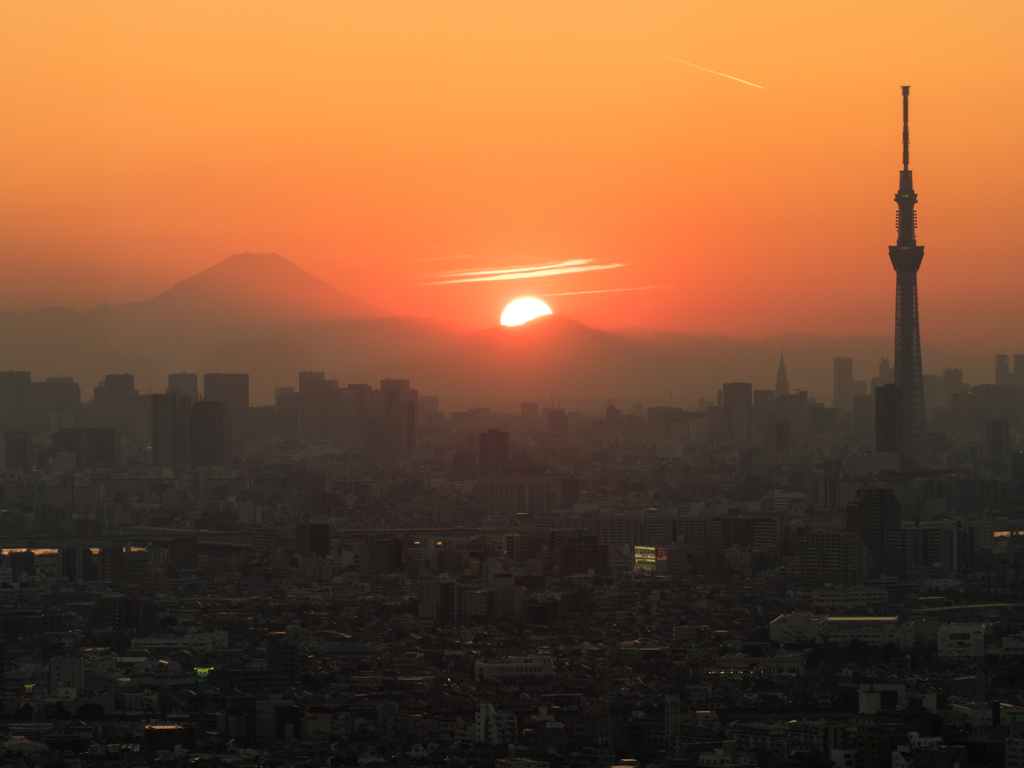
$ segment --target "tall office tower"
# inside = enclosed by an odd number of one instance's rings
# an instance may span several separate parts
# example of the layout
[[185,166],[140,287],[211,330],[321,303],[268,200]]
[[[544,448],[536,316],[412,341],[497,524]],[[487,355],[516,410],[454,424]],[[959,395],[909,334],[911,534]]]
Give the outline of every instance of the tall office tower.
[[43,381],[31,383],[29,402],[29,412],[32,430],[34,434],[49,434],[57,429],[76,426],[81,404],[81,386],[70,377],[49,377]]
[[547,417],[548,433],[552,435],[563,435],[568,434],[569,429],[568,416],[565,410],[560,408],[552,408],[547,410]]
[[409,387],[409,379],[381,379],[380,398],[381,407],[378,413],[380,428],[380,455],[385,459],[408,459],[416,454],[417,418],[420,392]]
[[848,357],[836,357],[833,362],[834,372],[834,392],[833,407],[841,409],[848,413],[852,412],[853,388],[854,384],[853,377],[853,359]]
[[193,466],[214,466],[227,467],[231,466],[232,450],[232,440],[231,423],[227,404],[219,401],[204,400],[191,405],[191,415],[190,444],[191,462]]
[[1011,375],[1009,365],[1009,355],[1001,354],[995,355],[995,383],[999,386],[1005,386],[1012,383]]
[[204,400],[227,403],[230,428],[233,439],[244,439],[247,433],[249,404],[249,373],[205,373],[204,378]]
[[901,453],[904,449],[904,442],[905,432],[903,427],[904,400],[902,387],[892,384],[887,384],[875,389],[875,439],[876,451],[890,453]]
[[926,426],[917,291],[917,273],[922,261],[924,248],[916,243],[916,229],[917,221],[915,207],[917,196],[913,188],[912,172],[909,168],[909,86],[903,86],[903,168],[900,173],[900,186],[895,198],[898,205],[897,222],[897,245],[889,247],[890,259],[897,278],[895,313],[895,370],[894,383],[903,389],[903,452],[912,458],[921,454]]
[[508,468],[508,453],[509,433],[495,429],[479,434],[479,473],[484,476],[494,477],[504,475]]
[[299,375],[298,418],[298,430],[301,437],[308,439],[324,439],[329,436],[328,423],[328,394],[339,387],[336,379],[327,380],[324,372],[312,371],[301,371]]
[[753,423],[753,404],[752,383],[724,383],[722,390],[722,402],[726,433],[726,438],[733,446],[742,447],[749,445],[752,439]]
[[293,437],[298,433],[299,415],[299,396],[294,387],[275,387],[275,419],[277,431],[284,437]]
[[190,396],[179,391],[173,391],[167,394],[151,394],[151,415],[152,435],[151,442],[153,466],[172,469],[176,471],[185,471],[190,465],[190,414],[192,402]]
[[93,426],[113,426],[132,442],[140,443],[145,440],[145,427],[148,423],[148,414],[141,410],[142,402],[134,384],[134,374],[109,374],[93,389]]
[[28,408],[31,386],[31,372],[25,371],[5,371],[0,373],[0,428],[7,429],[24,429],[28,427]]
[[1019,387],[1024,388],[1024,354],[1015,354],[1013,357],[1013,364],[1012,383]]
[[901,504],[895,497],[893,488],[865,488],[860,492],[858,501],[847,509],[846,531],[859,534],[870,552],[879,553],[887,546],[889,531],[900,528],[902,516]]
[[28,431],[10,430],[4,434],[4,465],[6,470],[29,472],[35,463],[35,454],[31,436]]
[[780,359],[775,387],[775,391],[776,397],[784,397],[790,393],[788,379],[784,360],[784,356],[780,351]]
[[198,375],[195,373],[172,373],[168,375],[168,379],[167,394],[176,391],[189,396],[192,402],[196,402],[201,399],[198,387]]

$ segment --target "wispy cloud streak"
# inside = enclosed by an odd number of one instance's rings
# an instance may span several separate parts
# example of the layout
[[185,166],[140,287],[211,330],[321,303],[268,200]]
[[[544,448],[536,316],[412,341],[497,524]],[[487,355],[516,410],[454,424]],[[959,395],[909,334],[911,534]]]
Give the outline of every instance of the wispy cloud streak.
[[677,58],[662,54],[666,58],[698,69],[709,73],[718,75],[759,89],[764,89],[764,87],[742,79],[726,74],[712,70],[706,68]]
[[462,254],[458,255],[451,255],[414,259],[405,261],[404,263],[421,263],[445,261],[460,260],[470,258],[474,255],[472,254]]
[[553,263],[513,268],[455,271],[439,275],[442,279],[427,283],[429,285],[530,279],[619,268],[626,265],[620,263],[598,264],[591,259],[575,259]]
[[581,291],[541,294],[544,296],[565,296],[591,294],[617,292],[639,291],[675,287],[674,285],[649,285],[651,286],[627,287]]

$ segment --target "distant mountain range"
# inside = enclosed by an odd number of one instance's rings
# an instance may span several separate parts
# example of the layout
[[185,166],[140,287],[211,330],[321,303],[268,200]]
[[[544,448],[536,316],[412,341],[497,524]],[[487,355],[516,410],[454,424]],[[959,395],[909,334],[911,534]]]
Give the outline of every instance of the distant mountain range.
[[[31,370],[35,379],[59,375],[73,376],[82,386],[84,400],[106,373],[132,372],[141,392],[165,390],[168,372],[250,372],[253,404],[271,403],[274,386],[296,386],[299,370],[322,370],[342,383],[376,383],[382,378],[410,378],[421,393],[441,395],[443,411],[490,404],[507,407],[524,400],[558,401],[571,406],[595,405],[610,399],[628,408],[632,403],[690,405],[701,395],[712,399],[723,381],[750,381],[756,389],[773,388],[780,352],[784,350],[791,388],[804,389],[831,405],[833,356],[853,356],[855,377],[869,379],[882,357],[891,357],[893,340],[877,337],[834,339],[807,334],[788,334],[759,341],[641,330],[614,332],[594,330],[562,316],[543,316],[520,327],[476,330],[419,318],[391,316],[332,287],[277,254],[237,254],[145,302],[96,307],[84,313],[61,307],[21,313],[0,313],[0,368]],[[940,373],[945,367],[961,367],[970,383],[991,382],[995,365],[990,358],[923,350],[925,373]]]

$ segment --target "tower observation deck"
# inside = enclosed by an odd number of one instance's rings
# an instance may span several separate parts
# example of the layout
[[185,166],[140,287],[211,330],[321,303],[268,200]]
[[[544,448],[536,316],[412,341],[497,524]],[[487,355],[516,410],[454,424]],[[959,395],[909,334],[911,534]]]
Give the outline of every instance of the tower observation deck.
[[926,428],[917,291],[917,273],[923,258],[924,248],[916,243],[916,210],[917,196],[913,188],[912,172],[909,167],[909,116],[908,103],[910,86],[902,86],[903,108],[903,168],[900,173],[900,183],[895,198],[898,207],[896,224],[897,232],[897,244],[889,247],[889,256],[896,275],[895,332],[895,354],[894,383],[902,389],[903,453],[912,459],[920,457]]

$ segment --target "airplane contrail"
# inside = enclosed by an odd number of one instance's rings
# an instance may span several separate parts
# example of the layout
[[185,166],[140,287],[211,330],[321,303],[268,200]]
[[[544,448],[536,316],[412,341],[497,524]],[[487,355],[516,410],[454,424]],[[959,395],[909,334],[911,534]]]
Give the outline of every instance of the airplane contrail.
[[726,74],[712,70],[706,68],[677,58],[662,54],[664,57],[677,62],[685,64],[703,71],[731,79],[738,82],[746,84],[759,89],[764,89],[764,87],[742,79]]

